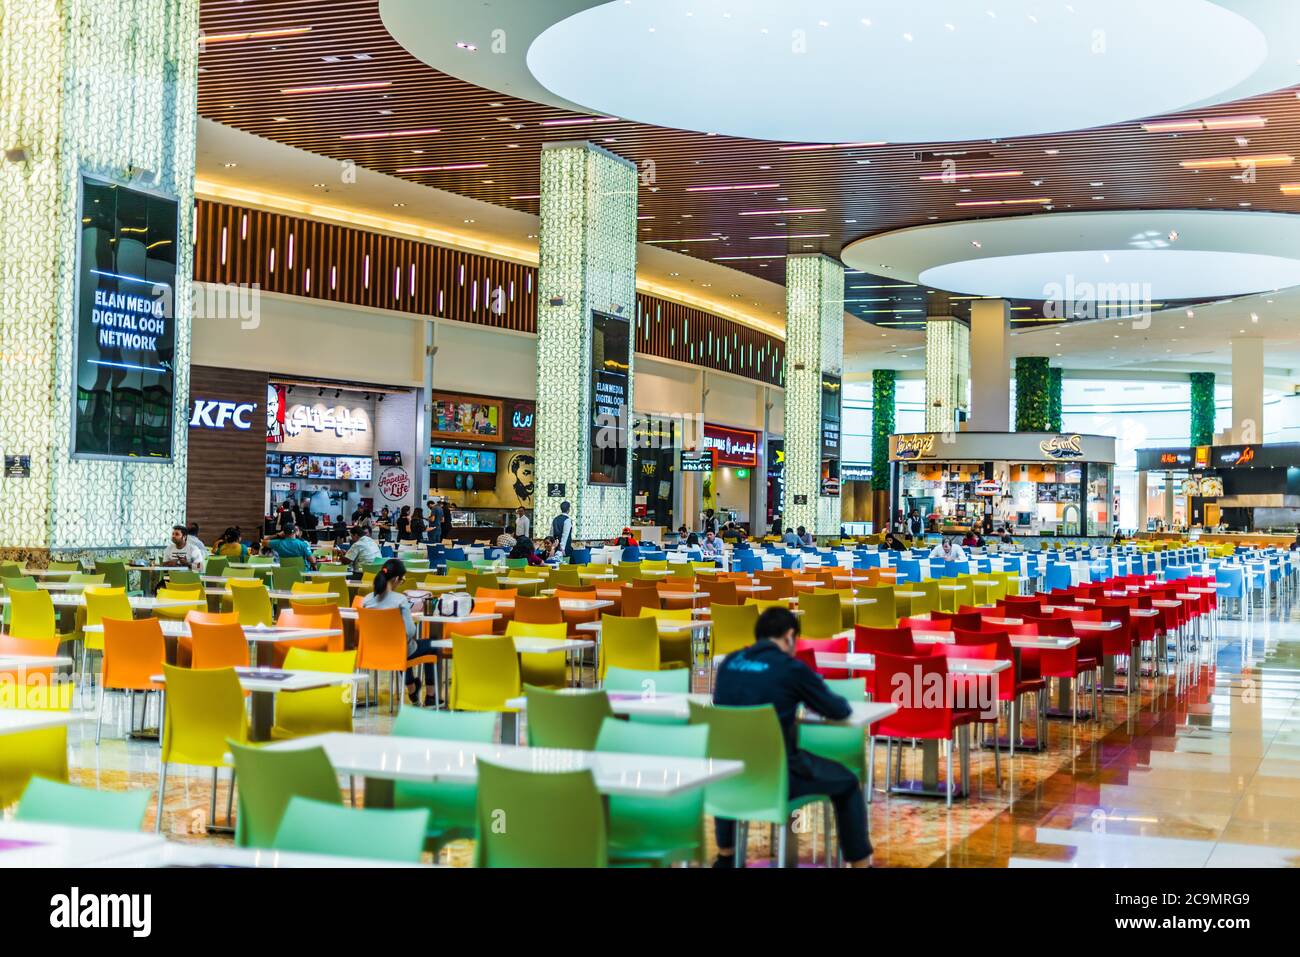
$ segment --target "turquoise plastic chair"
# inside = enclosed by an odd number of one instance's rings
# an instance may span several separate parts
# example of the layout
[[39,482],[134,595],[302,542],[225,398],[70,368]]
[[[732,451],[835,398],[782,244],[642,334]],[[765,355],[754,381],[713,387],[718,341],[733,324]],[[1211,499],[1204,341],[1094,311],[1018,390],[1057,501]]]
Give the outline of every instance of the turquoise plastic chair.
[[[704,790],[697,788],[673,797],[637,797],[609,796],[609,856],[612,862],[641,861],[664,865],[685,861],[701,862],[705,851],[703,827]],[[603,722],[596,746],[596,751],[633,753],[706,758],[708,745],[708,728],[704,725],[669,727],[654,727],[608,718]]]
[[[393,807],[398,808],[425,808],[431,812],[429,828],[425,836],[426,848],[434,852],[454,840],[473,837],[476,824],[476,788],[473,784],[412,782],[398,780],[393,784]],[[395,720],[390,734],[395,737],[458,741],[490,744],[494,742],[497,717],[495,712],[463,712],[435,711],[403,706]]]
[[[804,723],[799,724],[799,746],[806,751],[839,763],[850,769],[865,786],[867,775],[863,728],[857,727]],[[851,702],[864,702],[866,698],[866,681],[861,678],[829,679],[825,682],[831,690]]]
[[289,802],[272,845],[277,850],[413,863],[420,863],[429,816],[428,810],[389,810],[350,808],[294,796]]
[[147,790],[104,791],[80,787],[33,775],[22,795],[15,813],[16,820],[125,831],[139,831],[142,827],[151,792]]
[[[659,671],[650,671],[610,667],[606,671],[604,689],[608,692],[633,692],[641,694],[689,694],[691,677],[689,669],[682,668]],[[633,714],[627,717],[630,722],[665,725],[676,725],[685,724],[687,720],[655,715]]]

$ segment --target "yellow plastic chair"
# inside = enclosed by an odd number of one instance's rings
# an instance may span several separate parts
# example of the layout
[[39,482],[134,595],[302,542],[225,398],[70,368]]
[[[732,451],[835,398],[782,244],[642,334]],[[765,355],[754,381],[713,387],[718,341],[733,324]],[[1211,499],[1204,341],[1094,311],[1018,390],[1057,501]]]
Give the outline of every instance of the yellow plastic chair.
[[598,681],[603,682],[608,668],[615,667],[631,670],[648,671],[661,671],[661,650],[657,624],[649,614],[631,618],[603,614],[597,673]]
[[[161,830],[167,772],[170,764],[174,763],[212,768],[210,821],[215,823],[218,779],[218,769],[229,766],[224,757],[228,753],[227,738],[238,744],[248,744],[248,722],[243,691],[233,668],[201,670],[174,667],[164,664],[165,690],[165,714],[162,734],[155,831]],[[227,823],[230,819],[233,778],[227,804]]]
[[515,651],[513,639],[506,635],[484,635],[472,636],[452,633],[452,675],[448,706],[453,710],[505,712],[518,710],[506,707],[505,702],[509,699],[521,696],[519,657]]
[[896,628],[898,620],[895,602],[894,587],[886,585],[860,587],[855,594],[860,598],[873,600],[873,604],[855,606],[855,624],[881,628]]
[[771,608],[777,608],[789,610],[790,606],[785,600],[777,599],[760,599],[751,597],[745,600],[745,606],[752,606],[758,609],[759,614]]
[[641,567],[643,571],[664,571],[668,569],[668,564],[666,560],[642,560]]
[[[935,583],[939,593],[939,609],[946,612],[955,613],[961,607],[973,604],[974,600],[974,589],[969,575],[963,575],[956,578]],[[939,589],[939,585],[947,586]]]
[[267,588],[261,581],[255,580],[247,582],[239,580],[230,580],[227,584],[231,597],[233,609],[237,615],[241,625],[269,625],[273,623],[273,611]]
[[[567,655],[557,653],[523,653],[519,655],[521,684],[552,689],[565,687],[568,682]],[[567,626],[564,622],[551,624],[509,621],[504,634],[509,637],[522,636],[551,639],[562,641],[567,638]]]
[[846,600],[854,598],[852,588],[823,588],[819,587],[812,590],[814,595],[835,595],[841,601],[841,617],[840,628],[845,629],[851,628],[854,623],[854,605],[846,604]]
[[[327,687],[277,695],[274,726],[271,733],[274,738],[286,738],[330,732],[352,732],[354,687],[350,684],[339,687]],[[284,669],[346,674],[355,671],[356,651],[335,652],[317,651],[295,647],[288,650],[283,663]]]
[[[725,655],[749,646],[754,643],[756,626],[760,611],[757,605],[748,603],[740,606],[722,605],[710,605],[712,656]],[[777,601],[777,605],[785,604]]]
[[0,808],[4,808],[18,800],[34,775],[62,782],[69,781],[67,734],[66,725],[50,728],[5,735],[4,746],[0,750]]
[[200,605],[183,605],[155,608],[153,614],[160,619],[169,620],[183,621],[190,611],[203,610],[206,606],[204,591],[201,583],[183,584],[178,583],[159,588],[156,594],[157,598],[181,601],[197,600],[205,602]]
[[939,598],[940,592],[938,586],[940,582],[934,579],[925,579],[912,585],[912,590],[924,592],[924,597],[913,600],[911,615],[918,615],[940,609]]
[[[685,630],[675,634],[660,634],[660,667],[664,669],[679,668],[691,668],[693,660],[693,630]],[[691,608],[670,609],[643,607],[640,610],[640,617],[651,617],[662,620],[693,621],[693,612]]]
[[803,637],[814,638],[830,638],[843,630],[842,619],[842,604],[840,596],[834,593],[828,594],[800,594],[797,605],[803,612],[800,621],[800,632]]
[[50,593],[44,590],[24,591],[9,589],[8,593],[11,603],[11,615],[8,634],[15,638],[30,640],[49,640],[57,637],[55,626],[55,613]]
[[305,604],[320,605],[331,603],[336,600],[324,597],[336,588],[344,588],[342,584],[335,586],[327,580],[310,582],[299,581],[292,584],[290,590],[293,595],[302,597],[295,597],[293,601]]

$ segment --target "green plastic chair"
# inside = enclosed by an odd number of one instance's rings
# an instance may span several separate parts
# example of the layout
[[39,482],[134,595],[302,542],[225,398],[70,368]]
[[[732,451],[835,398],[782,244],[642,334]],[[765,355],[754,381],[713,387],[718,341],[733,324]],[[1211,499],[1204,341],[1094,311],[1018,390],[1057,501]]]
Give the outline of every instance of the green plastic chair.
[[271,847],[278,850],[414,863],[420,863],[429,814],[426,809],[404,810],[357,809],[296,796],[290,799]]
[[552,691],[525,684],[524,690],[527,701],[527,738],[530,746],[582,750],[593,750],[603,720],[613,715],[607,695],[603,690],[572,692]]
[[301,570],[305,569],[306,565],[306,559],[301,556],[279,556],[279,566],[282,568],[295,568]]
[[551,588],[563,586],[572,586],[576,587],[582,584],[577,567],[570,565],[566,565],[553,568],[547,580],[547,586]]
[[226,574],[229,560],[226,556],[213,556],[207,558],[205,562],[204,575],[211,576],[222,576]]
[[535,867],[605,867],[608,863],[606,811],[590,771],[537,772],[508,769],[481,760],[477,761],[478,777],[476,866],[498,868]]
[[75,561],[50,561],[48,565],[48,570],[53,571],[58,571],[81,572],[82,570],[80,563]]
[[[609,797],[609,856],[612,862],[643,861],[664,865],[685,861],[701,862],[705,851],[703,828],[704,790],[697,788],[673,797]],[[596,751],[664,755],[698,758],[707,757],[708,729],[706,725],[655,727],[610,718],[603,721],[596,745]]]
[[[393,784],[393,807],[398,808],[426,808],[431,812],[430,825],[425,837],[427,849],[435,852],[451,841],[475,836],[477,788],[473,784],[412,782],[399,780]],[[397,737],[444,740],[490,744],[495,741],[497,714],[490,712],[463,712],[435,711],[403,706],[394,722],[390,735]]]
[[95,562],[94,574],[105,576],[105,582],[108,587],[119,588],[128,588],[128,571],[125,561],[121,559],[100,559]]
[[178,569],[168,571],[167,576],[167,580],[169,584],[193,584],[200,583],[200,573],[187,570]]
[[[801,723],[799,727],[799,742],[801,749],[839,763],[850,769],[865,784],[867,777],[867,768],[863,729],[859,727],[849,727],[837,725]],[[862,678],[828,679],[826,683],[830,690],[851,702],[864,702],[866,698],[866,681]]]
[[0,564],[0,577],[5,578],[11,578],[20,577],[26,575],[21,564],[14,562],[4,562]]
[[275,590],[286,591],[291,590],[293,584],[304,581],[302,567],[288,567],[282,566],[271,571],[272,586]]
[[515,570],[526,568],[528,564],[527,559],[521,558],[516,559],[506,559],[505,564],[508,569]]
[[787,824],[791,815],[806,805],[828,801],[824,796],[808,795],[791,800],[788,796],[788,772],[784,741],[775,710],[771,705],[752,707],[705,706],[689,701],[690,724],[706,724],[710,728],[708,758],[744,761],[743,773],[709,785],[705,790],[705,812],[713,816],[734,819],[737,825],[736,867],[744,866],[748,821],[761,821],[777,825],[779,837],[776,853],[778,865],[783,865],[786,856]]
[[[609,667],[606,672],[603,688],[608,692],[635,692],[641,694],[661,693],[666,694],[685,694],[690,692],[691,672],[685,668],[655,671],[647,671],[614,667]],[[681,725],[686,723],[685,719],[658,715],[632,714],[628,716],[629,722],[664,725]]]
[[16,809],[15,819],[25,821],[125,831],[139,831],[143,824],[151,792],[147,790],[106,791],[84,788],[34,775],[24,791]]
[[324,750],[320,747],[297,750],[269,750],[241,745],[228,739],[238,781],[239,807],[234,840],[239,847],[272,847],[285,811],[292,797],[300,797],[341,806],[340,790],[336,774]]

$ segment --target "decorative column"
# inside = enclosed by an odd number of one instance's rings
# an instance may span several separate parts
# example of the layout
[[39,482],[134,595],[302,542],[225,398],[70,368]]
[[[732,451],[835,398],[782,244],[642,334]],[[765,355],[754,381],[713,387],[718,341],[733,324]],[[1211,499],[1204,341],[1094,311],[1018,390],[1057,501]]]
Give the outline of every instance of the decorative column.
[[1007,432],[1010,412],[1009,313],[1009,304],[1004,300],[973,300],[971,304],[971,340],[970,357],[971,379],[971,404],[970,427],[973,431]]
[[[0,7],[0,294],[0,445],[11,467],[0,481],[0,555],[42,563],[53,550],[60,557],[132,554],[167,544],[172,526],[185,520],[197,70],[199,0],[4,0]],[[141,216],[137,199],[147,193],[167,208],[164,216]],[[82,176],[97,197],[82,209]]]
[[1264,353],[1264,340],[1260,338],[1234,338],[1231,343],[1232,403],[1231,444],[1244,444],[1262,443],[1264,436],[1263,405]]
[[[1211,445],[1214,437],[1215,409],[1215,373],[1196,372],[1190,374],[1190,446]],[[1167,489],[1167,499],[1173,501]]]
[[1015,363],[1016,396],[1015,401],[1015,431],[1040,432],[1055,431],[1050,427],[1051,417],[1051,398],[1049,361],[1048,357],[1017,357]]
[[1059,433],[1063,431],[1062,419],[1063,415],[1063,370],[1059,367],[1051,367],[1049,371],[1048,431]]
[[[787,310],[785,372],[785,526],[792,527],[804,526],[817,535],[838,534],[841,521],[841,502],[838,495],[822,495],[822,428],[824,400],[839,403],[843,356],[844,268],[836,261],[822,254],[789,256],[786,261]],[[832,400],[823,388],[824,377],[830,377],[835,386]]]
[[[562,500],[571,501],[577,539],[613,537],[630,519],[632,498],[628,422],[633,404],[637,181],[635,164],[587,141],[544,144],[541,156],[540,259],[538,274],[536,466],[535,524],[540,533],[549,528]],[[617,473],[621,442],[621,481],[593,481]],[[609,346],[625,331],[626,351]]]
[[970,363],[970,330],[962,321],[950,317],[929,317],[926,326],[926,390],[925,429],[932,432],[956,432],[957,411],[968,409],[967,399]]
[[873,370],[872,438],[872,512],[873,532],[888,532],[892,518],[890,507],[890,484],[889,437],[894,433],[896,425],[896,390],[897,372],[893,370]]

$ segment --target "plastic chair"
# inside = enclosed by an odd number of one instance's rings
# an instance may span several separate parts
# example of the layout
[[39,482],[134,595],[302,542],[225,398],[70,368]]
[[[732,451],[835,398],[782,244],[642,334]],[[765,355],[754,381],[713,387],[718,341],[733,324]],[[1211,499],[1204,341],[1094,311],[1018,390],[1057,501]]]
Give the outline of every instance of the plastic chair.
[[105,791],[80,787],[34,775],[24,791],[15,812],[15,820],[122,831],[139,831],[143,823],[150,795],[149,790]]
[[326,596],[337,588],[346,588],[340,582],[337,586],[327,579],[318,581],[297,581],[292,583],[287,590],[294,596],[290,601],[302,604],[324,606],[337,606],[336,600]]
[[[839,763],[852,770],[865,787],[867,771],[862,728],[821,724],[801,723],[798,728],[799,744],[801,749]],[[864,702],[866,698],[866,681],[862,678],[826,679],[830,690],[851,702]]]
[[613,715],[607,695],[603,690],[586,690],[570,693],[553,691],[525,686],[528,716],[527,733],[529,746],[589,751],[593,749],[603,720]]
[[[63,676],[56,677],[52,667],[23,667],[17,668],[0,668],[0,709],[12,709],[66,711],[72,707],[74,684]],[[59,639],[22,639],[0,634],[0,655],[15,655],[53,657],[59,653]]]
[[267,588],[261,581],[255,580],[246,581],[238,579],[229,579],[227,583],[233,609],[241,625],[271,625],[274,615]]
[[504,635],[467,636],[453,633],[452,674],[448,705],[452,710],[501,712],[518,710],[506,706],[505,701],[521,696],[521,687],[519,662],[512,638]]
[[616,667],[635,670],[656,671],[661,669],[660,642],[656,620],[651,616],[643,614],[650,609],[642,609],[643,615],[637,619],[603,614],[597,671],[597,680],[602,682],[609,667]]
[[272,845],[290,800],[295,796],[338,805],[342,803],[337,776],[322,747],[286,750],[272,750],[228,742],[228,748],[234,760],[235,772],[240,782],[238,816],[236,820],[235,843],[241,847],[268,848]]
[[705,789],[705,812],[711,815],[735,820],[737,826],[736,867],[744,867],[748,822],[758,820],[778,826],[777,864],[782,867],[786,859],[786,844],[790,830],[787,825],[792,814],[808,804],[827,801],[823,796],[809,795],[791,800],[788,796],[788,774],[784,738],[772,705],[753,707],[734,707],[705,706],[689,701],[690,724],[709,726],[708,758],[743,761],[742,773],[712,784]]
[[[603,685],[605,692],[636,692],[642,694],[685,694],[690,692],[691,673],[688,669],[652,670],[636,670],[612,666],[607,669]],[[629,717],[633,720],[643,716],[633,715]]]
[[[133,618],[133,612],[125,590],[102,587],[94,587],[85,589],[84,596],[83,625],[102,625],[105,618],[111,618],[128,621]],[[83,630],[82,658],[81,671],[83,676],[89,675],[88,664],[88,652],[96,652],[102,656],[104,648],[104,631],[87,633]]]
[[[272,730],[272,738],[287,738],[331,732],[353,732],[353,685],[344,685],[341,693],[339,687],[327,687],[281,694],[276,697],[275,724]],[[284,669],[346,674],[355,671],[356,651],[329,652],[311,650],[299,647],[288,649],[283,665]]]
[[832,637],[843,630],[841,609],[842,603],[839,594],[801,594],[798,599],[798,606],[803,612],[800,622],[800,632],[802,636],[822,638]]
[[[476,818],[476,785],[442,782],[427,783],[398,780],[393,783],[393,807],[398,808],[426,808],[431,812],[429,827],[425,836],[426,848],[435,851],[450,841],[473,836]],[[495,740],[496,715],[489,713],[434,711],[403,706],[394,722],[390,735],[397,737],[489,744]]]
[[558,598],[550,597],[516,597],[513,620],[517,622],[525,622],[545,624],[550,623],[564,623],[564,618]]
[[[703,828],[704,790],[697,788],[673,797],[634,797],[612,796],[608,799],[609,815],[609,857],[615,862],[644,861],[667,866],[683,861],[701,862],[705,851]],[[708,754],[708,728],[703,725],[668,727],[647,725],[607,718],[601,725],[595,746],[595,751],[664,755],[702,759]],[[861,748],[861,735],[858,731],[859,752]]]
[[56,638],[55,615],[51,596],[48,591],[38,589],[31,591],[17,590],[10,587],[9,592],[11,613],[8,634],[15,638],[27,640],[47,640]]
[[189,625],[191,648],[191,667],[197,669],[210,669],[248,667],[250,663],[249,643],[240,624],[207,624],[191,621]]
[[749,646],[754,643],[759,610],[758,605],[747,603],[743,605],[710,605],[711,636],[712,644],[711,658],[720,655],[725,655]]
[[[236,743],[248,743],[248,723],[243,691],[233,669],[204,670],[179,668],[164,664],[165,687],[165,718],[163,722],[155,831],[161,830],[168,766],[173,763],[211,767],[213,772],[210,819],[215,822],[218,769],[228,766],[225,757],[228,739]],[[228,795],[227,816],[229,822],[234,779]]]
[[[693,632],[688,629],[683,629],[676,633],[659,633],[660,667],[691,667],[694,655],[693,648]],[[693,620],[692,610],[688,608],[674,609],[662,609],[642,608],[639,613],[641,617],[652,618],[659,620],[689,622]]]
[[100,559],[95,562],[94,573],[98,575],[103,575],[106,583],[110,587],[128,589],[128,570],[124,559]]
[[887,628],[895,627],[898,619],[893,588],[888,585],[861,586],[856,592],[858,598],[874,600],[872,604],[855,606],[855,624],[872,627]]
[[[396,713],[398,699],[397,678],[405,673],[407,666],[407,635],[402,612],[398,608],[378,609],[361,607],[357,609],[356,629],[358,642],[356,666],[360,671],[372,672],[376,706],[380,703],[377,673],[385,671],[390,673],[390,712]],[[368,684],[367,703],[370,697]]]
[[[538,687],[561,688],[568,684],[568,672],[566,654],[557,652],[523,653],[519,654],[521,683]],[[504,634],[512,638],[519,636],[542,638],[562,641],[567,638],[567,626],[562,623],[550,623],[546,624],[510,621]]]
[[290,798],[271,846],[277,850],[413,863],[420,863],[430,813],[424,809],[397,810],[352,808],[295,796]]
[[100,743],[105,694],[110,691],[127,692],[130,696],[132,717],[134,717],[134,698],[137,691],[145,694],[145,710],[147,714],[149,693],[162,691],[162,686],[151,680],[153,676],[161,673],[166,656],[165,639],[158,619],[121,619],[103,618],[103,675],[100,684],[100,695],[96,733],[96,745]]
[[850,673],[844,669],[832,668],[823,668],[817,665],[815,655],[819,652],[838,654],[848,654],[849,641],[847,637],[840,638],[799,638],[796,642],[796,654],[803,652],[812,653],[808,664],[825,679],[844,679],[850,677]]
[[152,614],[160,619],[182,621],[191,610],[204,607],[206,603],[204,591],[201,584],[197,583],[192,585],[176,584],[159,588],[156,593],[156,598],[180,601],[199,601],[198,605],[182,605],[154,608]]
[[[608,864],[606,811],[590,771],[552,772],[519,771],[478,760],[478,774],[476,867],[604,867]],[[499,827],[502,820],[510,822],[508,827]]]
[[61,782],[68,781],[67,744],[67,727],[61,726],[4,735],[4,745],[0,750],[0,807],[7,807],[22,795],[33,778],[38,777]]

